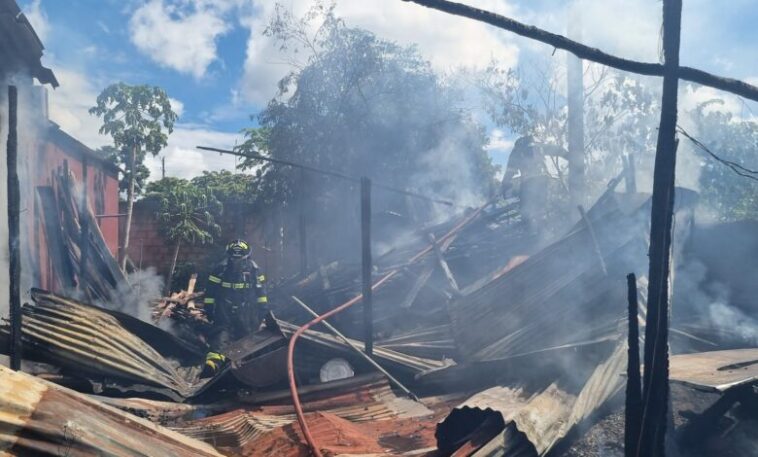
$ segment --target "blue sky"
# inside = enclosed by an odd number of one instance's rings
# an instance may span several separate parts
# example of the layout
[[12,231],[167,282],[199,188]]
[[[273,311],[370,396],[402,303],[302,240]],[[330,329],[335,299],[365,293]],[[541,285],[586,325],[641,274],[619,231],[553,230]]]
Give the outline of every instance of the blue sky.
[[[240,140],[239,129],[250,125],[250,115],[257,113],[276,92],[276,83],[288,70],[284,57],[262,32],[274,8],[275,0],[20,0],[21,4],[47,48],[43,62],[56,72],[62,86],[50,94],[51,117],[70,133],[94,148],[108,143],[108,139],[97,134],[98,121],[85,112],[102,88],[118,80],[133,84],[154,84],[165,88],[174,101],[181,118],[165,152],[168,175],[191,176],[205,169],[233,168],[233,159],[194,151],[196,143],[227,148]],[[481,68],[494,58],[511,67],[536,54],[549,56],[552,50],[485,25],[435,12],[400,0],[337,0],[337,13],[351,25],[362,27],[402,44],[415,44],[440,72],[459,66]],[[758,11],[751,0],[730,0],[726,2],[686,0],[683,18],[682,63],[719,74],[758,82],[758,63],[754,56],[758,33]],[[603,50],[636,59],[658,61],[660,0],[575,0],[583,12],[584,41]],[[466,0],[468,4],[486,8],[559,33],[565,30],[567,2],[552,0]],[[501,163],[510,148],[511,138],[490,126],[493,157]],[[313,0],[282,0],[298,16],[307,10]],[[716,92],[703,88],[690,90],[682,103],[714,96]],[[157,176],[158,158],[147,163]],[[740,101],[732,100],[725,106],[738,109]]]

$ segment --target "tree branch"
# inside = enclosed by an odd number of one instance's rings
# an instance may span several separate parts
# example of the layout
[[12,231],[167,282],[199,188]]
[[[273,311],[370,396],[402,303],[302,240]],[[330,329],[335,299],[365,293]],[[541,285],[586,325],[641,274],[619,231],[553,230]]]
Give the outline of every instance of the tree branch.
[[[454,15],[465,17],[491,25],[572,53],[581,59],[595,62],[624,71],[651,76],[663,76],[663,65],[656,63],[641,62],[618,57],[567,38],[530,25],[524,24],[507,17],[463,4],[445,0],[401,0],[414,3]],[[758,87],[746,83],[736,79],[717,76],[698,69],[687,67],[679,67],[678,74],[679,78],[685,80],[732,93],[758,102]]]

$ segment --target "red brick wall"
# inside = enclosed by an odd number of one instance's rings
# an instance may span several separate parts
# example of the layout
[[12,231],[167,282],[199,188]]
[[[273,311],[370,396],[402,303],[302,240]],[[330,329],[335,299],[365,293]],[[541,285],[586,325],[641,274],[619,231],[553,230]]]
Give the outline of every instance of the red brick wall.
[[[216,221],[221,226],[221,235],[215,239],[213,245],[181,246],[178,262],[193,262],[198,266],[198,270],[210,267],[212,262],[223,259],[225,244],[236,238],[242,238],[251,243],[253,252],[252,257],[261,268],[272,279],[288,274],[281,264],[284,257],[287,264],[294,264],[290,252],[283,255],[275,249],[271,241],[272,237],[266,230],[268,224],[261,223],[261,216],[243,208],[225,208],[224,215]],[[135,202],[130,238],[129,255],[134,264],[143,268],[155,267],[160,275],[166,277],[169,271],[173,253],[173,245],[169,245],[160,233],[159,226],[155,215],[158,208],[157,202],[143,199]],[[126,213],[126,203],[121,203],[121,212]],[[122,226],[126,219],[122,218]]]

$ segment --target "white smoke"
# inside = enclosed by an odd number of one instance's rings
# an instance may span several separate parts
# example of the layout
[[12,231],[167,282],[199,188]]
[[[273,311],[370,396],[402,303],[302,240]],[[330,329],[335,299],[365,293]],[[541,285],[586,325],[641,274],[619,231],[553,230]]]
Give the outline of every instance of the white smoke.
[[164,279],[158,274],[153,266],[143,270],[138,270],[128,275],[127,281],[119,284],[116,289],[111,302],[101,304],[106,308],[120,311],[133,316],[147,322],[151,322],[151,308],[150,303],[163,297]]

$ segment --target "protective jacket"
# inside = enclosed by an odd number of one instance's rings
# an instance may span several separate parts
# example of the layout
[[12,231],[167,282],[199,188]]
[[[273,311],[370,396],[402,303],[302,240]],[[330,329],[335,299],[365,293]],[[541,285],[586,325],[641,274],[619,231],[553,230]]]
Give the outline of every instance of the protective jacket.
[[208,277],[204,301],[207,316],[216,327],[226,327],[234,333],[233,337],[238,338],[248,332],[256,330],[257,324],[262,316],[266,313],[268,300],[264,286],[265,278],[253,261],[246,259],[235,267],[229,260],[225,260],[216,266]]

